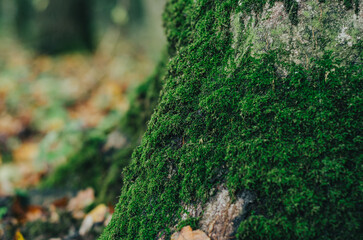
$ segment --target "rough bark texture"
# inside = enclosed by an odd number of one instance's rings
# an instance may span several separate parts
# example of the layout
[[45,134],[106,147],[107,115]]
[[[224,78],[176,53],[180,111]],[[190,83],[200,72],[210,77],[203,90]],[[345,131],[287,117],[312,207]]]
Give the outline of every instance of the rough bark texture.
[[[169,0],[165,12],[165,23],[171,57],[168,67],[168,71],[158,107],[152,117],[140,147],[135,150],[132,163],[124,172],[124,185],[113,219],[100,239],[168,239],[175,230],[187,225],[204,229],[211,239],[226,239],[225,231],[209,231],[217,219],[207,216],[220,216],[222,229],[224,221],[229,222],[229,206],[235,205],[238,213],[232,230],[228,231],[229,238],[244,239],[359,239],[361,234],[362,192],[361,174],[362,170],[361,145],[362,116],[359,112],[362,107],[362,20],[361,1],[270,0]],[[256,198],[248,209],[244,204],[249,197],[246,191]],[[227,198],[221,185],[227,186],[229,194]]]

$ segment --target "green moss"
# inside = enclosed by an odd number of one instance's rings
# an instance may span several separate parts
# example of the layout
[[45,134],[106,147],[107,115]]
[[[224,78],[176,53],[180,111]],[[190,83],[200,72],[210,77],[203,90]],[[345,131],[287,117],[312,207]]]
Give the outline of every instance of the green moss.
[[[225,182],[233,196],[237,196],[243,189],[256,192],[257,200],[254,210],[238,229],[237,239],[356,239],[360,237],[362,204],[362,186],[361,182],[362,158],[360,151],[362,122],[362,116],[358,113],[361,106],[362,69],[360,64],[344,64],[329,51],[321,57],[308,59],[311,67],[307,68],[281,59],[287,53],[282,50],[272,51],[253,57],[247,51],[239,64],[235,63],[235,51],[232,47],[232,36],[230,27],[231,13],[242,11],[240,7],[260,8],[264,1],[242,1],[245,5],[240,6],[237,0],[216,1],[210,0],[201,0],[194,3],[170,0],[164,17],[171,48],[177,54],[170,61],[160,102],[151,119],[141,144],[133,154],[133,162],[124,170],[124,184],[113,219],[100,239],[156,239],[162,232],[168,232],[181,221],[185,206],[207,202],[210,198],[210,190]],[[277,71],[277,65],[286,70],[286,76],[282,77]],[[186,22],[180,25],[181,18]]]
[[[104,142],[104,136],[89,136],[85,135],[85,140],[80,150],[80,152],[71,157],[67,163],[60,166],[43,182],[43,187],[55,187],[78,188],[80,189],[88,187],[92,187],[97,190],[99,190],[106,175],[107,171],[111,165],[109,158],[107,162],[107,157],[103,155],[102,149]],[[83,170],[87,169],[87,171]]]
[[[166,3],[163,19],[164,17],[164,26],[167,30],[166,29],[166,34],[169,46],[169,55],[173,55],[178,47],[185,45],[190,37],[190,31],[188,31],[190,24],[190,18],[189,20],[191,10],[190,7],[192,6],[193,0],[171,0]],[[177,13],[179,12],[183,12],[183,15]],[[166,19],[173,19],[173,21],[169,21]]]
[[199,224],[200,219],[198,218],[190,218],[180,222],[177,227],[177,231],[180,231],[183,227],[188,226],[189,226],[193,229],[197,229]]
[[165,74],[167,58],[165,54],[163,58],[159,63],[154,72],[146,81],[137,88],[134,94],[131,98],[131,105],[129,109],[126,113],[121,122],[121,129],[123,133],[127,134],[129,138],[131,138],[139,140],[140,136],[142,136],[146,130],[147,124],[157,104],[162,86],[163,78]]

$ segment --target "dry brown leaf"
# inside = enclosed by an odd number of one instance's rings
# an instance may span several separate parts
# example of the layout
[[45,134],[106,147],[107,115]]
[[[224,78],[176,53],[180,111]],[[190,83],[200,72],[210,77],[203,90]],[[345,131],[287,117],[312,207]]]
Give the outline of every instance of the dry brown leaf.
[[0,135],[3,135],[8,137],[17,135],[18,134],[23,130],[23,126],[21,121],[19,119],[15,119],[15,118],[7,114],[0,114]]
[[36,158],[38,154],[38,143],[32,142],[26,142],[22,144],[17,148],[13,151],[13,156],[14,162],[19,163],[30,162],[32,163]]
[[210,240],[210,239],[203,231],[199,230],[195,230],[194,232],[190,226],[185,226],[180,232],[176,233],[175,233],[171,236],[171,240]]
[[86,190],[80,191],[78,193],[76,197],[72,198],[69,202],[67,206],[67,210],[71,212],[74,218],[79,219],[84,217],[84,214],[83,209],[89,205],[94,202],[95,197],[94,194],[94,190],[91,188],[87,188]]
[[20,181],[14,183],[14,186],[20,188],[27,188],[32,186],[36,186],[40,182],[44,175],[44,173],[35,171],[32,166],[25,165],[23,166],[19,166],[19,168],[21,171],[22,177]]
[[27,208],[26,215],[26,221],[31,222],[38,220],[43,219],[45,218],[45,214],[44,209],[40,206],[30,206]]
[[49,209],[50,213],[50,219],[49,217],[50,222],[54,223],[58,223],[60,219],[60,217],[55,206],[54,205],[50,205]]
[[57,208],[64,208],[68,205],[69,199],[68,197],[63,197],[63,198],[55,200],[51,205],[52,205]]

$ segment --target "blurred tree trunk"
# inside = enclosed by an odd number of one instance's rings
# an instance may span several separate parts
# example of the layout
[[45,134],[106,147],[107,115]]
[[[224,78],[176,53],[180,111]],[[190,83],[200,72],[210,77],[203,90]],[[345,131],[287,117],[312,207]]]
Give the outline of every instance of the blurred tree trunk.
[[0,29],[1,31],[5,30],[9,30],[12,29],[13,25],[12,25],[14,17],[16,1],[12,0],[0,0]]
[[127,9],[129,18],[129,23],[130,25],[139,24],[143,22],[144,13],[144,9],[143,5],[142,0],[121,0],[121,4]]
[[17,0],[15,1],[16,5],[15,22],[15,27],[17,35],[24,41],[31,41],[31,28],[34,16],[34,9],[32,4],[30,0]]
[[93,48],[92,21],[91,11],[92,5],[92,1],[84,0],[50,0],[48,5],[45,10],[40,9],[36,21],[38,32],[36,37],[37,41],[36,45],[39,52],[52,54],[68,50],[78,49],[82,48],[92,50]]
[[35,48],[39,53],[54,54],[69,50],[82,49],[92,50],[94,46],[93,42],[92,21],[92,5],[93,1],[81,0],[41,0],[37,1],[25,0],[16,0],[16,4],[17,10],[15,19],[16,29],[19,37],[29,45]]

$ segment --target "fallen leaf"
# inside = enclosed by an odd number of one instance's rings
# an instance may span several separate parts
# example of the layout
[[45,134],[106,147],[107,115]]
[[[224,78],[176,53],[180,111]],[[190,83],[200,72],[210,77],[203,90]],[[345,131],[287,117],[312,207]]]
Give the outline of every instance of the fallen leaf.
[[72,212],[73,217],[75,217],[77,219],[83,218],[84,216],[84,214],[83,209],[89,205],[94,202],[95,198],[94,194],[94,190],[91,188],[87,188],[86,190],[80,191],[78,192],[77,196],[71,199],[68,204],[67,209],[68,211]]
[[190,226],[185,226],[180,232],[176,233],[175,233],[171,236],[171,240],[210,240],[210,239],[203,231],[199,230],[195,230],[194,232]]
[[100,204],[90,212],[86,215],[92,217],[94,223],[96,223],[103,222],[107,213],[108,209],[106,205],[104,204]]
[[86,216],[81,225],[79,232],[80,235],[83,236],[90,231],[94,223],[93,218],[92,220],[92,216],[88,216],[90,215]]
[[19,119],[15,119],[15,118],[9,115],[3,113],[1,114],[0,115],[0,135],[9,136],[7,137],[12,136],[19,134],[23,129],[22,123]]
[[26,142],[22,144],[17,148],[13,151],[13,154],[14,162],[19,163],[27,162],[31,162],[32,163],[36,158],[38,154],[38,144],[34,142]]
[[43,208],[40,206],[30,206],[27,208],[26,215],[26,219],[28,222],[32,222],[44,218],[44,213],[45,215]]
[[112,218],[112,214],[108,216],[104,222],[104,225],[105,227],[111,222]]
[[57,211],[55,206],[54,205],[50,205],[49,209],[50,213],[50,219],[49,217],[50,222],[55,223],[59,223],[60,217]]
[[87,214],[82,223],[79,232],[79,233],[82,237],[84,235],[91,230],[92,226],[96,223],[100,223],[104,222],[106,215],[108,212],[108,207],[104,204],[100,204],[90,212]]
[[55,200],[56,201],[53,201],[52,205],[56,207],[57,208],[65,208],[67,205],[69,201],[69,198],[67,197],[63,197],[63,198]]
[[17,230],[14,238],[16,240],[25,240],[23,236],[19,230]]
[[103,151],[108,151],[114,148],[115,149],[119,149],[125,147],[127,143],[127,139],[123,134],[116,130],[115,130],[108,135],[106,143],[103,148]]

